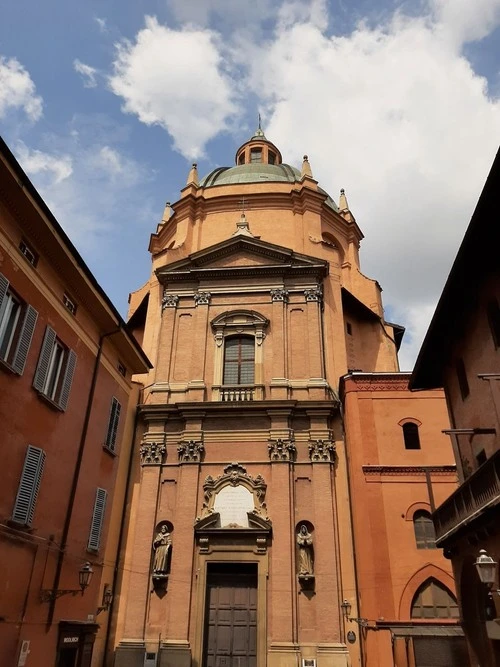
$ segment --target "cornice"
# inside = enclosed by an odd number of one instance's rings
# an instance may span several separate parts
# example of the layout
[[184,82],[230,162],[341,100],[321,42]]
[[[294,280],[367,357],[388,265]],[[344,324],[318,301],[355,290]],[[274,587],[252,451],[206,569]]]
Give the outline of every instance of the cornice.
[[364,465],[362,468],[365,475],[405,475],[424,474],[427,472],[435,474],[450,475],[456,475],[456,465],[426,466],[399,466],[377,465]]

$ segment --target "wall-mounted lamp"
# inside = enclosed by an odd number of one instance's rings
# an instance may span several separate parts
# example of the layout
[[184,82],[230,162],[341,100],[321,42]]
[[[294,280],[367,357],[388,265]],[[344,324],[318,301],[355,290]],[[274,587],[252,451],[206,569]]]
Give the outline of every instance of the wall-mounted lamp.
[[481,549],[475,563],[476,568],[481,582],[487,586],[491,597],[492,589],[500,596],[500,590],[492,588],[496,579],[496,575],[498,564],[493,558],[488,555],[485,549]]
[[83,596],[85,590],[90,584],[93,574],[93,570],[90,561],[83,564],[79,571],[79,581],[80,589],[42,589],[40,592],[40,598],[42,602],[50,602],[62,596],[69,594],[75,595],[81,592],[82,596]]
[[344,599],[344,600],[340,605],[344,616],[346,620],[355,622],[361,627],[368,627],[368,619],[364,618],[358,618],[350,617],[352,606],[348,600]]
[[110,584],[105,584],[103,593],[102,602],[101,606],[97,607],[96,616],[103,611],[108,611],[111,605],[113,598],[113,593]]

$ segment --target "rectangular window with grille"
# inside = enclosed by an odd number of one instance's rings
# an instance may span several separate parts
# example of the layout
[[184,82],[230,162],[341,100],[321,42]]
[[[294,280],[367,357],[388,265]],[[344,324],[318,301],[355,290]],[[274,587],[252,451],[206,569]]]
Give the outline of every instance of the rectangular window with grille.
[[42,449],[28,445],[25,457],[24,465],[12,514],[12,521],[27,526],[31,526],[33,519],[45,461],[45,453]]
[[38,315],[37,311],[29,305],[24,303],[10,288],[10,284],[6,277],[0,274],[0,359],[12,370],[19,375],[23,373]]
[[253,385],[255,373],[255,345],[254,338],[249,336],[226,338],[225,346],[223,384],[228,385]]
[[57,337],[56,332],[47,325],[38,361],[33,383],[35,389],[62,410],[66,410],[76,365],[76,354],[65,346]]
[[116,443],[121,409],[121,405],[117,399],[113,396],[111,403],[110,413],[109,418],[107,432],[105,442],[105,447],[114,452],[116,447]]
[[107,495],[107,491],[101,488],[97,488],[96,493],[93,512],[87,548],[90,551],[98,551],[99,549],[106,505]]

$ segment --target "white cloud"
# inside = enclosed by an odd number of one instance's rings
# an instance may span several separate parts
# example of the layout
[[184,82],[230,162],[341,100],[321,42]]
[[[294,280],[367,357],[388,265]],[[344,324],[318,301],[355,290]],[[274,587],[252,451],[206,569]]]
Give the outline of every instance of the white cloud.
[[174,148],[190,159],[203,155],[205,144],[228,125],[237,108],[231,82],[224,70],[220,44],[214,33],[208,30],[190,29],[175,31],[159,24],[155,18],[147,17],[145,27],[137,34],[135,42],[123,41],[118,45],[113,74],[110,78],[110,89],[124,100],[123,110],[138,116],[140,121],[149,125],[157,124],[166,129],[174,140]]
[[95,253],[116,232],[115,226],[121,222],[119,211],[126,210],[131,220],[140,221],[146,216],[149,224],[153,216],[148,203],[144,201],[144,187],[151,178],[151,173],[146,167],[119,151],[116,147],[88,142],[82,143],[82,136],[87,140],[85,126],[80,134],[74,123],[67,136],[45,136],[45,145],[59,147],[59,152],[34,149],[19,141],[15,145],[15,153],[21,165],[26,171],[49,207],[76,245],[84,251]]
[[16,58],[7,59],[6,57],[0,56],[0,118],[4,117],[9,109],[22,109],[30,121],[37,121],[42,115],[43,102],[41,97],[36,94],[35,84],[33,82],[29,73]]
[[92,88],[97,86],[96,75],[98,71],[94,68],[84,63],[77,59],[73,60],[73,66],[76,72],[82,75],[84,87],[88,88]]
[[434,0],[425,15],[410,17],[400,13],[375,26],[360,25],[350,34],[340,37],[325,35],[320,13],[291,23],[283,20],[267,46],[246,44],[243,51],[250,70],[249,81],[266,112],[265,134],[279,146],[287,161],[300,165],[300,155],[308,152],[315,177],[336,199],[339,188],[345,186],[351,207],[366,236],[361,248],[362,271],[379,280],[384,288],[384,302],[408,327],[407,341],[401,355],[407,368],[417,351],[432,308],[439,294],[500,141],[500,100],[490,98],[486,80],[476,74],[462,52],[464,43],[484,36],[498,24],[497,0],[481,0],[470,7],[463,0]]
[[109,32],[107,25],[107,20],[104,18],[102,18],[95,16],[94,19],[101,33],[105,33]]
[[51,154],[38,150],[29,149],[24,142],[18,141],[16,148],[16,152],[19,160],[25,170],[31,175],[36,175],[43,174],[54,184],[58,184],[70,177],[73,172],[72,159],[69,155],[59,155]]

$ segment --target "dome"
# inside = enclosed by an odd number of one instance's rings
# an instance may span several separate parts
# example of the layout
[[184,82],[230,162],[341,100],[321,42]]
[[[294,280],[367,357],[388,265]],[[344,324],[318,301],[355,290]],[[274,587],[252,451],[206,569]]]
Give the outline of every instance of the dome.
[[299,170],[287,164],[278,164],[254,163],[235,166],[230,168],[226,167],[221,167],[216,169],[211,172],[200,181],[200,187],[209,187],[217,185],[224,185],[242,183],[254,183],[266,181],[273,182],[286,182],[293,183],[300,180],[301,175]]

